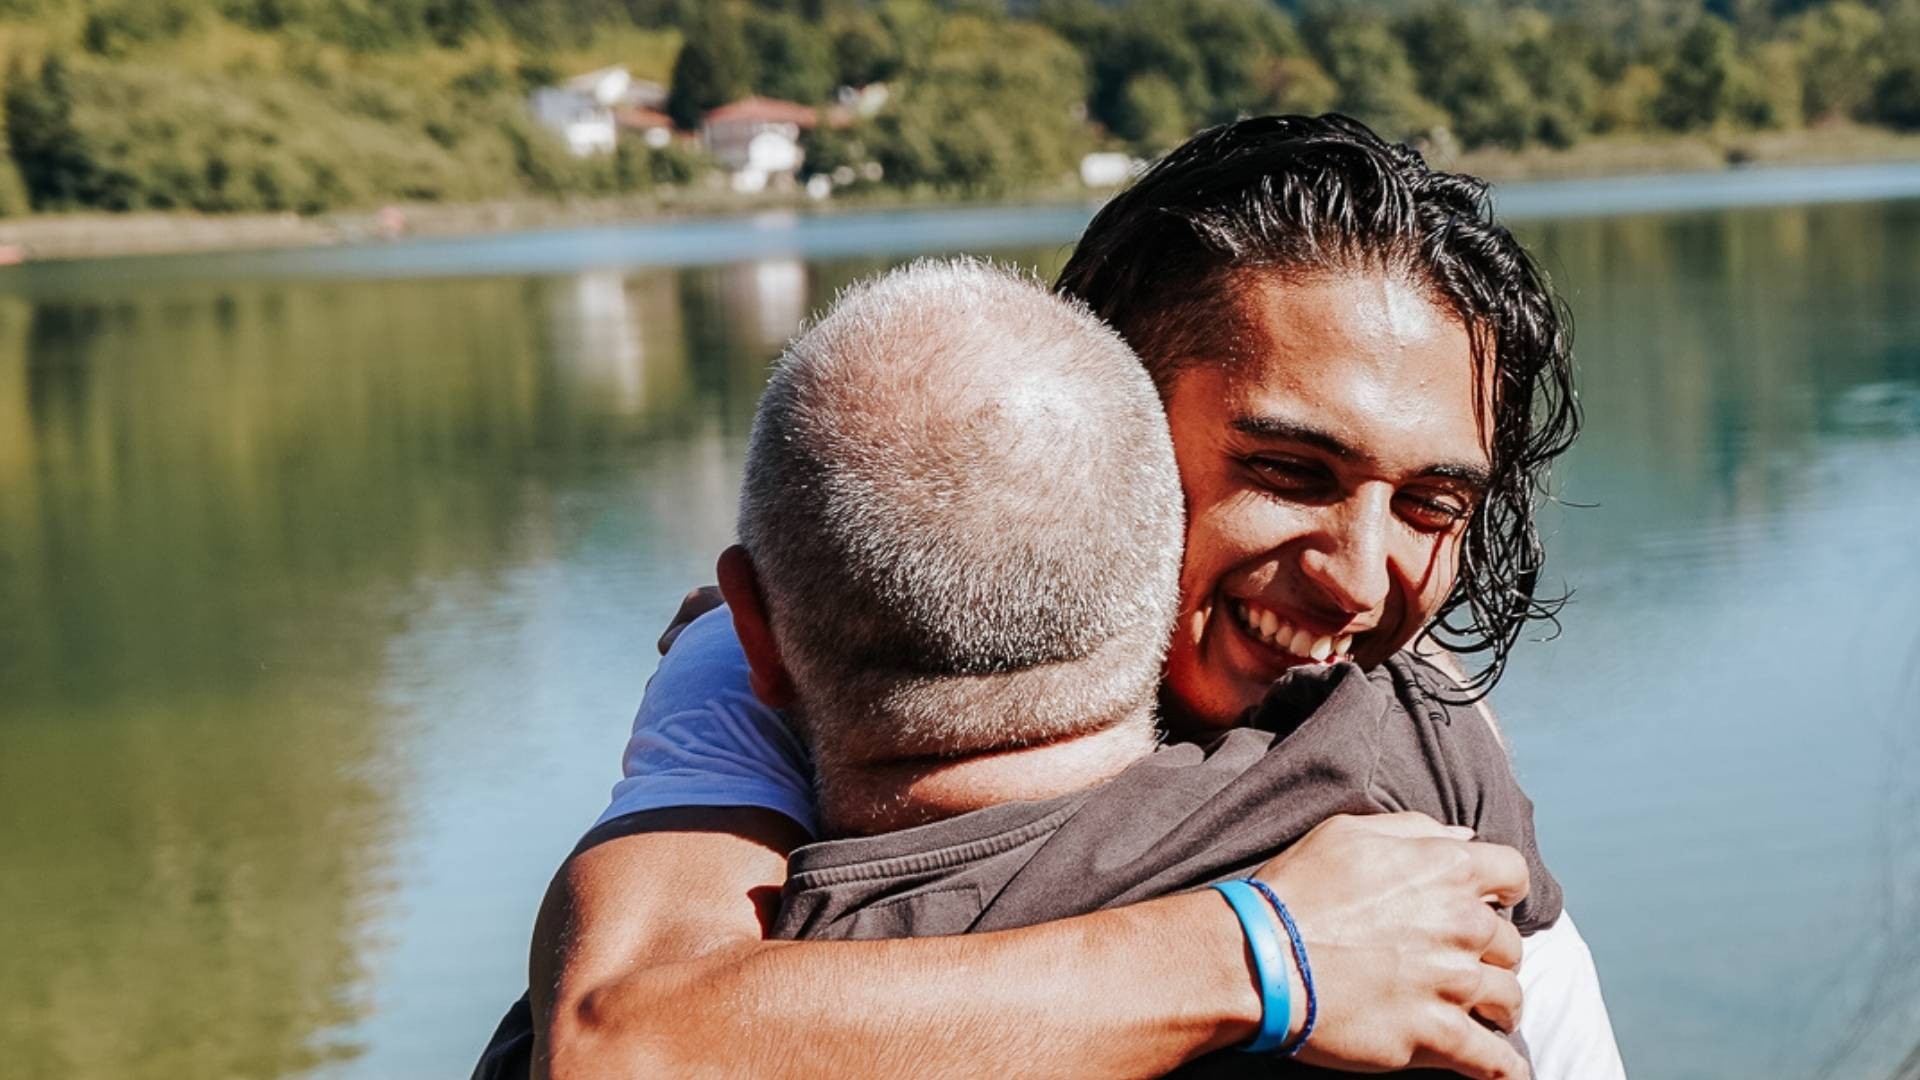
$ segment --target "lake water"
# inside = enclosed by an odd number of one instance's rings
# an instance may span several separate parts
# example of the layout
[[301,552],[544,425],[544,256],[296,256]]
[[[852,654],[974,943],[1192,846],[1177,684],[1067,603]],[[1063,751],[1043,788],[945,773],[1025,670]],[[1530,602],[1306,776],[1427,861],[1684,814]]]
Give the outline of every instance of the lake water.
[[[921,251],[984,250],[1053,272],[1089,211],[1072,207],[701,223],[290,253],[35,266],[0,272],[0,913],[0,1073],[24,1077],[461,1076],[524,978],[526,935],[547,876],[603,803],[662,622],[728,539],[743,436],[769,359],[802,318],[847,282]],[[1498,696],[1548,856],[1594,949],[1635,1077],[1893,1077],[1920,1040],[1920,257],[1920,170],[1718,178],[1518,189],[1503,196],[1575,309],[1589,429],[1561,472],[1549,577],[1576,589],[1559,640],[1526,648]]]

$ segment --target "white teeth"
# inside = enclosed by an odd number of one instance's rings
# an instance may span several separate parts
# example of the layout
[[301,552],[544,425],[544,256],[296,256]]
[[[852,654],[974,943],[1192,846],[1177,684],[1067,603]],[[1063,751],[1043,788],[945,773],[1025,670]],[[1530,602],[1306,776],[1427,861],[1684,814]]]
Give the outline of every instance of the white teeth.
[[1250,635],[1271,646],[1299,657],[1321,662],[1347,657],[1354,635],[1318,635],[1295,626],[1272,611],[1241,600],[1233,600],[1232,609]]
[[1297,656],[1305,657],[1309,656],[1316,637],[1306,630],[1296,629],[1286,647],[1288,651]]

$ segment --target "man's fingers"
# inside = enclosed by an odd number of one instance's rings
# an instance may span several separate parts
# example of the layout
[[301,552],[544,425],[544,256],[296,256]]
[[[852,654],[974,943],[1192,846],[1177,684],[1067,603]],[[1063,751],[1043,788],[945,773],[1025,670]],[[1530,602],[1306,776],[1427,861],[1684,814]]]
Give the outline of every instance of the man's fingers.
[[1531,1074],[1525,1058],[1505,1039],[1461,1013],[1451,1011],[1441,1037],[1433,1041],[1433,1049],[1416,1057],[1414,1066],[1452,1070],[1474,1080],[1529,1080]]
[[1524,858],[1513,848],[1492,843],[1476,842],[1468,845],[1471,861],[1471,871],[1481,890],[1481,899],[1511,909],[1528,895],[1530,886],[1528,869]]
[[1511,1032],[1517,1027],[1522,1007],[1522,992],[1517,978],[1511,970],[1484,964],[1480,969],[1480,986],[1471,1012],[1503,1031]]
[[1468,827],[1443,825],[1425,813],[1407,811],[1403,812],[1359,816],[1345,815],[1327,820],[1343,822],[1347,827],[1360,829],[1381,835],[1417,839],[1433,838],[1470,839],[1474,832]]
[[658,650],[664,657],[685,627],[700,616],[725,602],[717,586],[700,586],[688,592],[685,596],[667,628],[658,641]]
[[1521,962],[1523,954],[1523,943],[1522,936],[1513,923],[1495,914],[1489,909],[1494,925],[1481,957],[1484,963],[1510,970],[1516,970]]

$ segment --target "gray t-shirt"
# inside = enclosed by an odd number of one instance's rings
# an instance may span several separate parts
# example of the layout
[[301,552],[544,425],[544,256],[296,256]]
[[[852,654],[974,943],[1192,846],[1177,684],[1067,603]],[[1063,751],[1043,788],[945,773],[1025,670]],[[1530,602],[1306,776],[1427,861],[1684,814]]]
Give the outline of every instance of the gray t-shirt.
[[[1491,727],[1473,709],[1448,705],[1436,697],[1439,676],[1404,655],[1369,674],[1350,664],[1295,669],[1274,686],[1246,726],[1229,732],[1210,744],[1170,743],[1096,788],[1044,801],[1009,803],[899,832],[811,844],[794,851],[774,935],[782,938],[871,939],[946,935],[1026,926],[1186,890],[1251,872],[1329,816],[1419,810],[1447,824],[1472,826],[1481,839],[1518,848],[1531,871],[1531,893],[1510,915],[1524,935],[1550,926],[1561,913],[1561,890],[1540,859],[1530,806]],[[1275,1075],[1275,1062],[1222,1053],[1195,1063],[1182,1072]],[[1318,1072],[1288,1061],[1281,1071]]]

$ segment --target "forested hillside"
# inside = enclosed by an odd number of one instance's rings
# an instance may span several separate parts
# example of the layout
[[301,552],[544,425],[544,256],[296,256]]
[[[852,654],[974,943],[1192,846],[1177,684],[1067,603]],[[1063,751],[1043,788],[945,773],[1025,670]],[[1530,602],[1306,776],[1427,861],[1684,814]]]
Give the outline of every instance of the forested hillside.
[[525,95],[568,74],[613,62],[672,88],[667,109],[685,127],[710,108],[749,93],[824,104],[839,86],[884,82],[893,90],[885,108],[850,127],[821,127],[809,148],[809,168],[878,162],[879,184],[964,195],[1058,187],[1088,149],[1153,154],[1200,126],[1249,112],[1344,110],[1397,135],[1461,147],[1569,146],[1596,135],[1786,129],[1842,122],[1920,129],[1920,0],[1797,2],[1790,0],[1549,0],[1534,5],[1472,0],[1283,4],[1252,0],[146,0],[0,0],[0,49],[8,58],[0,214],[69,209],[320,210],[382,203],[607,193],[703,179],[697,149],[627,145],[610,157],[576,161],[528,117]]

